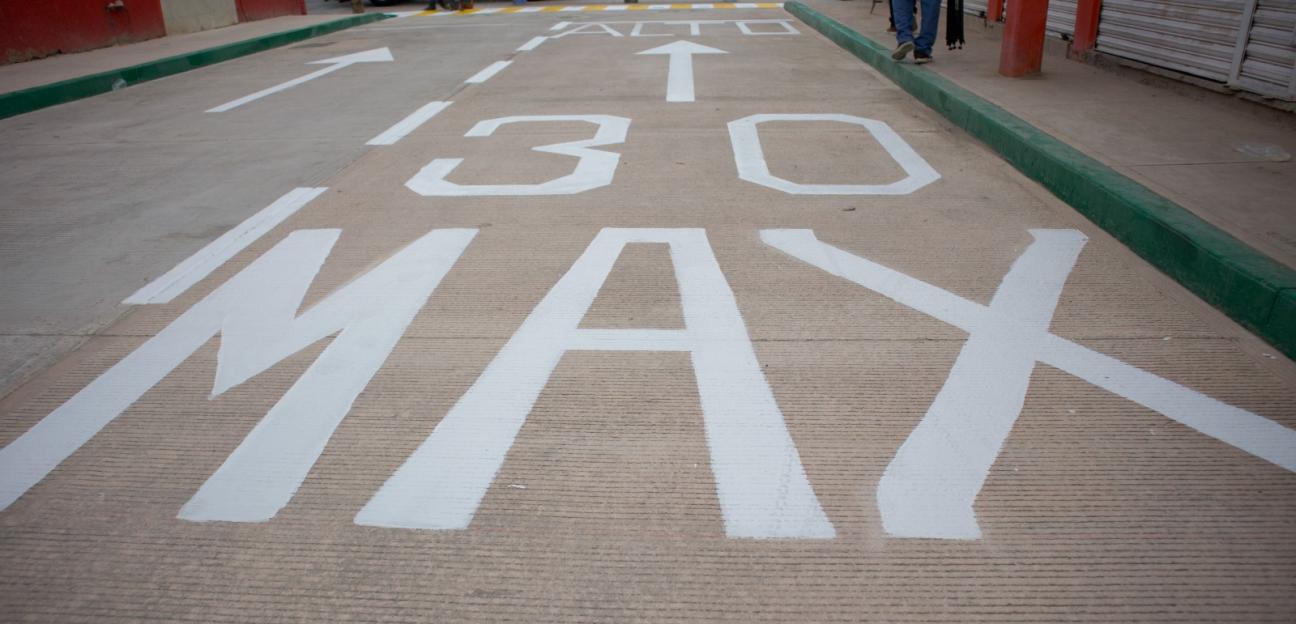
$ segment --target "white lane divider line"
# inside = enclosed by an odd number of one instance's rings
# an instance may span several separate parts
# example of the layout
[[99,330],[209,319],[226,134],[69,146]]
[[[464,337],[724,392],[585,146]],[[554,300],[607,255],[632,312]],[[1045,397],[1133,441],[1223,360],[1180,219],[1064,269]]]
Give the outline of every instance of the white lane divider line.
[[328,187],[300,187],[294,189],[224,234],[161,276],[147,284],[125,299],[122,303],[136,305],[168,303],[208,275],[325,191]]
[[368,145],[391,145],[397,142],[448,107],[453,102],[443,101],[434,101],[423,106],[366,143]]
[[558,31],[564,29],[571,23],[567,21],[561,21],[554,25],[549,29],[552,31]]
[[479,84],[485,82],[511,64],[512,61],[498,61],[488,66],[473,76],[464,81],[470,84]]
[[208,113],[222,113],[259,99],[288,89],[358,63],[392,62],[394,58],[387,47],[316,61],[312,61],[307,64],[323,64],[329,66],[322,69],[262,90],[226,103],[206,111]]
[[518,52],[524,52],[533,50],[546,41],[549,38],[545,36],[538,36],[533,38],[515,50]]

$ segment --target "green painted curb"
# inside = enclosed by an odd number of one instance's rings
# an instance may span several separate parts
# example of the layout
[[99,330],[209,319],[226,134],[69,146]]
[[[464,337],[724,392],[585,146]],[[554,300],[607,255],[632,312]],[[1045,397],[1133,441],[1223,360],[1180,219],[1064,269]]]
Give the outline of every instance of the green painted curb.
[[393,16],[379,13],[350,16],[311,26],[280,32],[123,68],[84,76],[0,95],[0,119],[116,90],[127,86],[160,78],[334,32],[351,27],[386,19]]
[[785,3],[786,10],[877,70],[924,103],[988,145],[1029,178],[1034,179],[1142,257],[1290,357],[1296,358],[1296,272],[1264,255],[1174,203],[975,94],[938,75],[914,65],[893,62],[890,49],[797,1]]

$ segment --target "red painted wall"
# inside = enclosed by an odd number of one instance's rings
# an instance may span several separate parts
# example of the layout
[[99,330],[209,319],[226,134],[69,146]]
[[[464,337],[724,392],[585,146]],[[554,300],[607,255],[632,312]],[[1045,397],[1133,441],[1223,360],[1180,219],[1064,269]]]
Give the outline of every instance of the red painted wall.
[[306,13],[305,0],[236,0],[239,22],[256,20],[285,15]]
[[61,53],[75,52],[164,36],[165,28],[159,0],[121,0],[124,8],[117,10],[107,10],[110,0],[0,0],[0,63],[9,63]]

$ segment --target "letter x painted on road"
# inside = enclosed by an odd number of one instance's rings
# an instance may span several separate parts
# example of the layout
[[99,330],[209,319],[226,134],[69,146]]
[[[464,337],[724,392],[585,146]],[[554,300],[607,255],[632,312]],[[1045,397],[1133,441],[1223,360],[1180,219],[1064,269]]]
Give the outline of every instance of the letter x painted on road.
[[791,256],[965,331],[970,335],[945,384],[917,428],[910,435],[886,469],[876,492],[885,531],[900,537],[975,539],[981,536],[972,505],[1022,407],[1035,362],[1045,363],[1286,469],[1296,473],[1296,432],[1268,419],[1217,400],[1050,333],[1048,327],[1064,283],[1087,239],[1076,230],[1030,230],[1035,242],[1014,262],[988,307],[821,242],[811,230],[762,230],[762,241]]

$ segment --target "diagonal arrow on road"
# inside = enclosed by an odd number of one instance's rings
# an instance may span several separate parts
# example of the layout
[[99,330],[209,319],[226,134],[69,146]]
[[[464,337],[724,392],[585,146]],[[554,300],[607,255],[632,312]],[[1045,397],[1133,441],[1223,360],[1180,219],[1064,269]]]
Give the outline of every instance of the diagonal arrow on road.
[[322,69],[226,103],[206,111],[210,113],[225,112],[261,98],[290,88],[357,63],[390,62],[395,60],[387,47],[383,47],[347,55],[311,62],[307,64],[324,64],[329,66]]
[[728,54],[724,51],[688,41],[681,40],[636,53],[640,55],[669,55],[667,93],[666,102],[695,102],[692,56],[696,54]]

